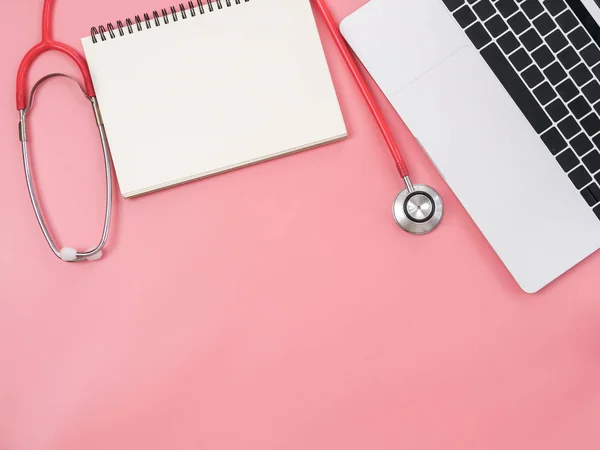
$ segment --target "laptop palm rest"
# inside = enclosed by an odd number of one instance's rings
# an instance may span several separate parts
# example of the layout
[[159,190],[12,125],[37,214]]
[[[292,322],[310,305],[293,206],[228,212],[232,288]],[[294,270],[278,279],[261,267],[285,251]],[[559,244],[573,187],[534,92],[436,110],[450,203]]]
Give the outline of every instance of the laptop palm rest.
[[[394,0],[390,1],[371,1],[365,5],[356,13],[345,18],[340,25],[340,30],[355,52],[366,63],[365,56],[368,60],[369,69],[385,67],[386,70],[378,70],[377,82],[386,95],[411,83],[423,73],[468,44],[468,41],[462,32],[452,21],[448,20],[448,13],[439,0],[428,0],[408,1]],[[427,28],[431,27],[444,34],[445,39],[432,39]],[[422,26],[426,17],[428,27]]]

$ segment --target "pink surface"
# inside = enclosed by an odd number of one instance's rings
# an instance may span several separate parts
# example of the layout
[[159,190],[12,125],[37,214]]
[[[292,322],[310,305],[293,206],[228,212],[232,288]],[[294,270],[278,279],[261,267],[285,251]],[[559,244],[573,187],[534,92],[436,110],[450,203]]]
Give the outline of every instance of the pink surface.
[[[324,29],[323,34],[351,137],[340,143],[130,201],[116,198],[115,218],[105,259],[98,264],[61,264],[46,247],[30,206],[22,172],[14,94],[17,63],[40,36],[41,0],[3,0],[0,5],[2,53],[0,101],[0,445],[1,450],[188,449],[389,449],[418,450],[600,449],[600,296],[597,292],[600,255],[595,255],[536,296],[523,294],[387,104],[384,109],[413,169],[414,178],[439,188],[448,209],[443,226],[429,237],[412,237],[400,231],[390,218],[391,203],[402,183],[369,114]],[[59,243],[88,247],[98,239],[102,220],[102,159],[91,110],[77,90],[66,81],[57,81],[41,90],[30,128],[38,180]],[[164,6],[164,0],[91,1],[57,0],[56,37],[76,47],[91,26]],[[61,69],[77,74],[64,57],[46,55],[34,68],[33,78]],[[361,5],[365,0],[329,0],[337,21]],[[157,95],[168,95],[168,86],[157,86]],[[156,55],[157,63],[168,63],[168,55]]]

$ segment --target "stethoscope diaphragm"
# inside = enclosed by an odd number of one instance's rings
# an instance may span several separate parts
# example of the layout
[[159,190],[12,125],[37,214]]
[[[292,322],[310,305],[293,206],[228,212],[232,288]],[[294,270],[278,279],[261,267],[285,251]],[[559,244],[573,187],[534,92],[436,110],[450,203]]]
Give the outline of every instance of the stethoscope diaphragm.
[[419,235],[428,233],[434,230],[440,224],[443,214],[443,203],[441,198],[437,192],[429,186],[423,185],[412,185],[409,183],[407,188],[400,192],[396,198],[393,205],[393,216],[398,225],[404,230],[410,233]]

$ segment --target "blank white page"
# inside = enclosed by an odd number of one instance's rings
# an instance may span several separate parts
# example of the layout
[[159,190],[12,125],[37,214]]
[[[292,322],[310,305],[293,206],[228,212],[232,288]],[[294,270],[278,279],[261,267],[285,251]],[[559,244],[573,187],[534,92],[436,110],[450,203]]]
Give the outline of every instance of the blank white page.
[[140,32],[134,21],[132,34],[125,25],[122,37],[116,27],[114,39],[108,33],[95,44],[90,36],[82,40],[101,110],[122,195],[130,197],[315,146],[345,137],[347,133],[312,12],[309,0],[242,0],[240,4],[233,0],[230,7],[222,0],[222,9],[213,1],[214,12],[204,5],[204,15],[195,7],[195,17],[188,11],[184,20],[178,8],[177,21],[170,15],[168,25],[160,15],[160,26],[156,26],[153,14],[149,12],[151,29],[142,19]]

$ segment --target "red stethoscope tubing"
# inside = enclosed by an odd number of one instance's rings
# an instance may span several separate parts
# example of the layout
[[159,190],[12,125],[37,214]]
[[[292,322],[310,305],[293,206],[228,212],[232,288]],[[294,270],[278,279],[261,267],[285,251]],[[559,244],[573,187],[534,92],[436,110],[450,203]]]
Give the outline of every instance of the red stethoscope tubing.
[[[42,53],[53,50],[61,52],[68,56],[78,67],[82,75],[86,94],[90,97],[95,97],[95,92],[87,63],[81,55],[74,49],[53,39],[51,22],[54,0],[44,0],[42,22],[42,40],[25,55],[19,67],[17,78],[17,110],[24,110],[27,106],[26,78],[33,63]],[[394,160],[398,171],[402,178],[409,177],[409,171],[391,131],[384,118],[351,52],[339,30],[324,0],[313,0],[322,15],[339,51],[342,55],[359,88],[362,95],[367,103]]]
[[409,177],[409,171],[390,129],[385,120],[381,111],[377,105],[373,96],[349,48],[339,30],[326,4],[325,0],[314,0],[316,5],[324,19],[329,30],[336,44],[356,82],[362,95],[367,103],[383,137],[395,162],[398,171],[402,178]]
[[17,110],[24,110],[27,106],[28,93],[26,91],[26,83],[29,70],[36,59],[45,52],[54,50],[62,53],[68,56],[78,67],[83,77],[85,92],[89,97],[95,97],[95,93],[91,77],[88,66],[85,60],[77,51],[70,47],[54,40],[52,36],[52,16],[54,0],[45,0],[43,5],[42,26],[42,38],[41,42],[32,48],[24,57],[19,67],[17,78]]

